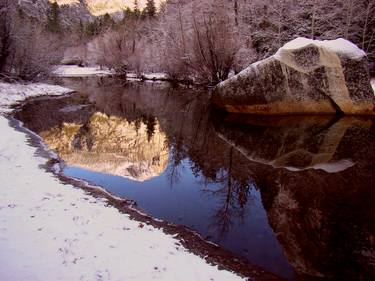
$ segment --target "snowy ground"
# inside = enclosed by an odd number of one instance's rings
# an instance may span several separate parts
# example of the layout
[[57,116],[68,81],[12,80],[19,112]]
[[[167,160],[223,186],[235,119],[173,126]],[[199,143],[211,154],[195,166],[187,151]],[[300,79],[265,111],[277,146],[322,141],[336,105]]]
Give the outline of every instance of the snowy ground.
[[[143,73],[142,76],[147,79],[154,80],[160,80],[167,79],[168,77],[166,74],[162,73]],[[131,73],[130,73],[126,75],[128,76],[126,77],[131,78],[139,78],[139,75]]]
[[26,98],[33,97],[41,95],[59,95],[66,94],[73,91],[72,90],[55,85],[44,84],[40,83],[35,83],[26,85],[22,84],[12,84],[0,82],[0,112],[11,112],[10,106],[18,102],[25,100]]
[[61,65],[56,68],[53,72],[54,75],[60,77],[77,77],[94,76],[94,75],[98,76],[102,76],[111,75],[115,73],[107,69],[100,69],[100,67],[81,67],[74,65]]
[[[116,74],[114,72],[107,69],[100,69],[100,67],[81,67],[73,65],[61,65],[56,68],[53,73],[55,76],[62,77],[74,77],[97,76],[103,76]],[[146,79],[155,80],[159,80],[166,79],[167,75],[163,73],[149,73],[147,74],[145,73],[141,75]],[[132,73],[128,73],[126,78],[133,79],[140,79],[138,74]]]
[[[87,194],[81,189],[61,183],[54,175],[46,172],[38,166],[45,163],[46,159],[36,155],[36,148],[28,145],[28,136],[10,127],[8,120],[0,113],[0,128],[2,135],[0,142],[0,280],[14,281],[59,280],[106,280],[226,280],[241,280],[235,274],[225,271],[221,271],[215,266],[207,264],[205,260],[189,252],[179,244],[176,239],[151,226],[143,225],[121,213],[116,208],[107,206],[105,200],[95,198]],[[2,84],[0,86],[0,111],[9,112],[7,106],[26,97],[40,94],[65,93],[70,91],[64,88],[39,84],[29,86]]]

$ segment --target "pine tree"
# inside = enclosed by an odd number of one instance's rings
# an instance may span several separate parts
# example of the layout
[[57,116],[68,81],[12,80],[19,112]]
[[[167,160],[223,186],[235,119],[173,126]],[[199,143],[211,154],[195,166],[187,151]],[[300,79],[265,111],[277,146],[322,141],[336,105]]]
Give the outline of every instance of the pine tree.
[[107,28],[113,26],[115,22],[114,21],[111,16],[107,13],[103,16],[103,28]]
[[80,39],[84,38],[85,32],[85,28],[83,23],[81,19],[79,20],[78,33]]
[[128,7],[124,10],[123,11],[123,16],[122,23],[125,24],[128,20],[133,18],[133,10],[132,10]]
[[141,14],[141,12],[139,8],[138,0],[134,0],[134,11],[133,9],[134,15],[135,17],[139,17]]
[[50,9],[48,10],[47,19],[47,29],[52,32],[57,33],[61,31],[59,13],[60,15],[60,9],[58,4],[56,3],[58,2],[54,2],[50,5]]
[[150,17],[154,17],[156,13],[156,9],[155,2],[154,0],[147,0],[146,6],[145,9],[146,15]]
[[98,35],[100,32],[100,22],[99,24],[98,19],[93,20],[95,21],[90,22],[87,24],[85,32],[87,37],[90,37]]

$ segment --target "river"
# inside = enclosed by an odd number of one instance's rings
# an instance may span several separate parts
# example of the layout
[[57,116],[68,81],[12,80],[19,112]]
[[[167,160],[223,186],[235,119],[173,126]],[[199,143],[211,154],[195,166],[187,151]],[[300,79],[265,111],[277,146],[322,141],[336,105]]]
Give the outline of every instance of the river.
[[55,150],[65,162],[64,175],[99,185],[114,195],[134,200],[139,208],[156,218],[191,228],[207,239],[240,256],[247,258],[249,262],[288,280],[373,280],[375,257],[375,168],[375,122],[370,118],[325,116],[257,117],[226,115],[211,108],[208,91],[160,83],[121,82],[112,77],[63,79],[59,82],[78,91],[70,96],[39,98],[28,101],[16,114],[16,118],[24,122],[25,126],[40,135],[49,148]]

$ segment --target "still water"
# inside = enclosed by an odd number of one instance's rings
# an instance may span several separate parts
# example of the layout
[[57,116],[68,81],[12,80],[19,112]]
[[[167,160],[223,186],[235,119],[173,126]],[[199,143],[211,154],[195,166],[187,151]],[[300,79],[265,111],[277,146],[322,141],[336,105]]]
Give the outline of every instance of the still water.
[[134,200],[140,208],[157,218],[192,228],[208,240],[214,242],[272,273],[290,280],[374,280],[375,262],[375,168],[375,129],[373,119],[326,116],[259,118],[218,114],[210,106],[208,93],[180,87],[172,87],[167,84],[130,82],[125,84],[110,78],[63,79],[63,85],[76,89],[77,93],[67,97],[35,99],[26,104],[16,117],[24,122],[26,126],[40,135],[51,149],[57,151],[66,164],[64,171],[66,175],[101,185],[112,194]]

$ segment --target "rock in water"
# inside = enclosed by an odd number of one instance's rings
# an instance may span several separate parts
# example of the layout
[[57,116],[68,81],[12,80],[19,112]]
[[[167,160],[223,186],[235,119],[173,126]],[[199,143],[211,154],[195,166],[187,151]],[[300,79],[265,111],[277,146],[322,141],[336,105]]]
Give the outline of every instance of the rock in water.
[[368,115],[375,115],[375,97],[370,84],[370,79],[367,68],[367,59],[365,53],[352,43],[344,39],[325,41],[314,40],[303,38],[298,38],[281,47],[274,56],[253,64],[238,74],[216,86],[213,93],[213,103],[229,112],[268,115],[307,114],[323,114],[338,113]]

